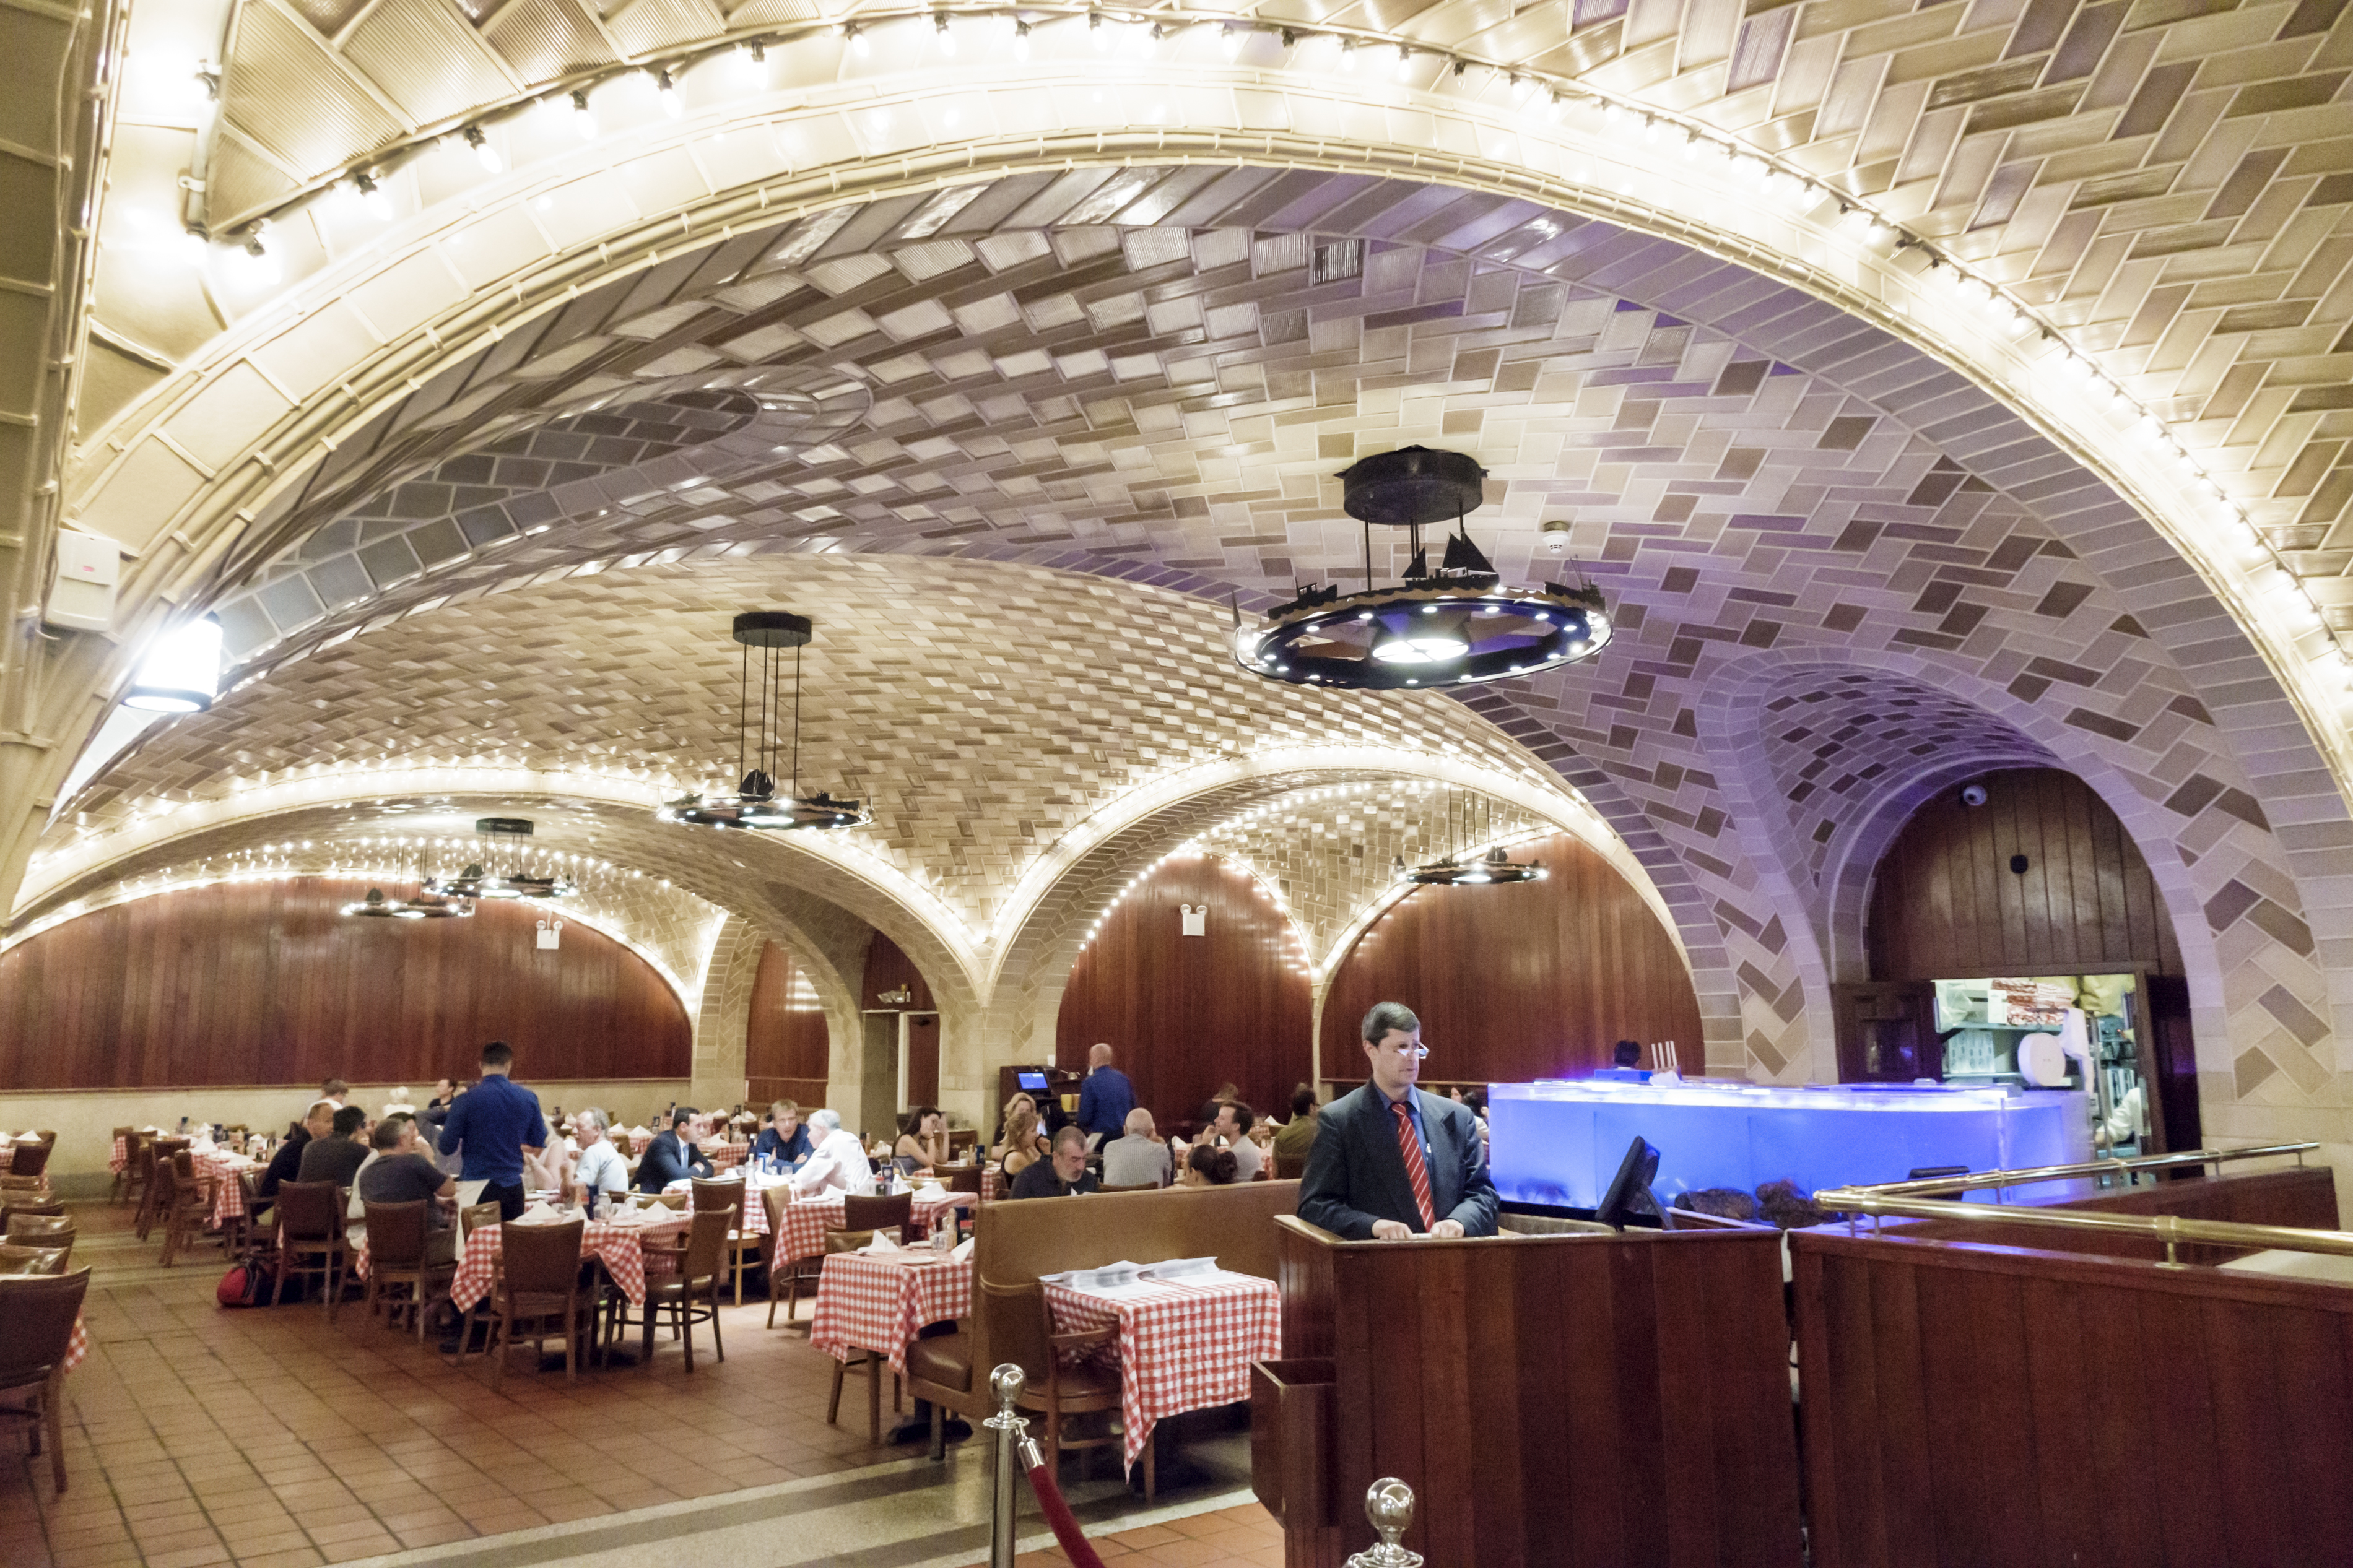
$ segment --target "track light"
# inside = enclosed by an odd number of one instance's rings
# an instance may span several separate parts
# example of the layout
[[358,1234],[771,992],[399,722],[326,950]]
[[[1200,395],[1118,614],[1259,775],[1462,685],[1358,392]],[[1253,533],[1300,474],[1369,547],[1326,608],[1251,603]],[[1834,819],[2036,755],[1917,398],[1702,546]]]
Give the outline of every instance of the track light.
[[756,42],[740,47],[736,52],[739,71],[747,85],[754,89],[765,87],[767,81],[766,58],[765,45]]
[[394,215],[388,196],[383,190],[379,183],[366,170],[354,174],[353,184],[366,211],[373,216],[380,220],[389,220]]
[[280,281],[282,274],[280,260],[266,240],[267,220],[257,221],[249,231],[243,248],[251,260],[255,278],[264,285],[274,285]]
[[1109,30],[1104,25],[1105,19],[1100,11],[1090,11],[1087,18],[1091,39],[1097,53],[1106,51],[1112,42]]
[[955,55],[956,47],[949,16],[944,11],[934,14],[935,36],[942,55],[951,57]]
[[503,172],[503,162],[496,148],[490,143],[480,126],[469,126],[463,132],[463,141],[473,152],[478,162],[487,173],[495,175]]
[[574,128],[582,141],[593,140],[598,132],[598,124],[591,109],[587,93],[585,89],[575,89],[571,95],[571,116]]
[[683,113],[683,108],[670,71],[665,68],[657,73],[657,90],[663,112],[673,121],[681,119]]
[[1228,61],[1238,58],[1246,39],[1247,29],[1236,24],[1228,24],[1221,32],[1220,44],[1223,53]]
[[856,23],[844,23],[841,35],[858,58],[864,59],[871,56],[871,41],[863,30]]
[[1031,26],[1029,22],[1016,18],[1014,25],[1013,54],[1018,61],[1027,61],[1030,57],[1030,41]]

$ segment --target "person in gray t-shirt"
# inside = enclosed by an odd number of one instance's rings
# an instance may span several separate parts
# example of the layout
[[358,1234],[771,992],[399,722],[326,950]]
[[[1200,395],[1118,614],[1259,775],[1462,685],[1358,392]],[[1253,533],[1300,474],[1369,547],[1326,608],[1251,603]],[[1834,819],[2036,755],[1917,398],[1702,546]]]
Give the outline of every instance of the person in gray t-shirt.
[[1106,1142],[1103,1148],[1103,1185],[1106,1187],[1138,1186],[1148,1184],[1165,1187],[1170,1183],[1174,1168],[1170,1149],[1156,1138],[1155,1120],[1148,1110],[1139,1107],[1130,1111],[1124,1123],[1124,1136]]

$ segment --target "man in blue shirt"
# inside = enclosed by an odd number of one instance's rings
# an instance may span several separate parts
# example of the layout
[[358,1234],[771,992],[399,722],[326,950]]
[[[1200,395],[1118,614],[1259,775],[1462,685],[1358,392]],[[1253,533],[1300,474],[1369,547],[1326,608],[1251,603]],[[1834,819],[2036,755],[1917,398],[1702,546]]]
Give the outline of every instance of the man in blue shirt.
[[524,1209],[522,1150],[541,1151],[545,1142],[545,1121],[534,1093],[512,1082],[512,1048],[501,1041],[491,1041],[481,1049],[480,1081],[456,1099],[439,1132],[438,1146],[445,1155],[464,1152],[460,1181],[486,1183],[477,1202],[498,1202],[503,1221],[517,1218]]
[[1082,1131],[1107,1141],[1122,1136],[1128,1113],[1136,1108],[1134,1091],[1128,1077],[1112,1065],[1113,1051],[1108,1043],[1097,1043],[1090,1051],[1090,1071],[1083,1083],[1075,1122]]
[[814,1150],[806,1127],[800,1123],[797,1102],[778,1100],[769,1107],[769,1125],[761,1131],[748,1156],[756,1166],[772,1158],[787,1169],[796,1169],[807,1161]]

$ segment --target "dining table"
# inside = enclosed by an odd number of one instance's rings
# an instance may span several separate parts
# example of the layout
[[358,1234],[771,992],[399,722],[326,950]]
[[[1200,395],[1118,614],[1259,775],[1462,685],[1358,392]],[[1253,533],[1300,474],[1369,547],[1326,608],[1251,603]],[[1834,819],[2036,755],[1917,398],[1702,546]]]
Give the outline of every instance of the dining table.
[[1156,1422],[1182,1412],[1238,1403],[1250,1397],[1250,1363],[1280,1358],[1281,1298],[1274,1280],[1215,1269],[1182,1279],[1144,1279],[1115,1288],[1088,1289],[1055,1279],[1042,1282],[1058,1333],[1116,1329],[1111,1347],[1120,1365],[1124,1463],[1131,1467],[1144,1452]]
[[[783,1226],[776,1244],[775,1258],[778,1264],[795,1263],[824,1253],[826,1232],[844,1228],[847,1194],[829,1192],[794,1199],[784,1210]],[[926,1237],[945,1215],[974,1204],[973,1194],[951,1192],[943,1187],[923,1187],[915,1192],[910,1223]],[[759,1235],[767,1232],[765,1212],[760,1214],[755,1227]]]
[[903,1376],[907,1347],[929,1325],[958,1320],[970,1313],[974,1289],[973,1262],[927,1247],[828,1254],[822,1267],[810,1330],[810,1344],[845,1364],[862,1358],[870,1363],[869,1410],[871,1442],[881,1443],[880,1408],[882,1365]]

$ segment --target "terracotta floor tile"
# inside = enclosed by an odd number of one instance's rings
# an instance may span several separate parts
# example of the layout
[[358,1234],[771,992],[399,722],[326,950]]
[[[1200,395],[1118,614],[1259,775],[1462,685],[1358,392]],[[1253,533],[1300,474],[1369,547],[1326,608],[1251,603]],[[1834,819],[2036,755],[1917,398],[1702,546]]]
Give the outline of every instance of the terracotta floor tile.
[[324,1561],[316,1550],[305,1544],[249,1556],[237,1557],[237,1568],[315,1568]]

